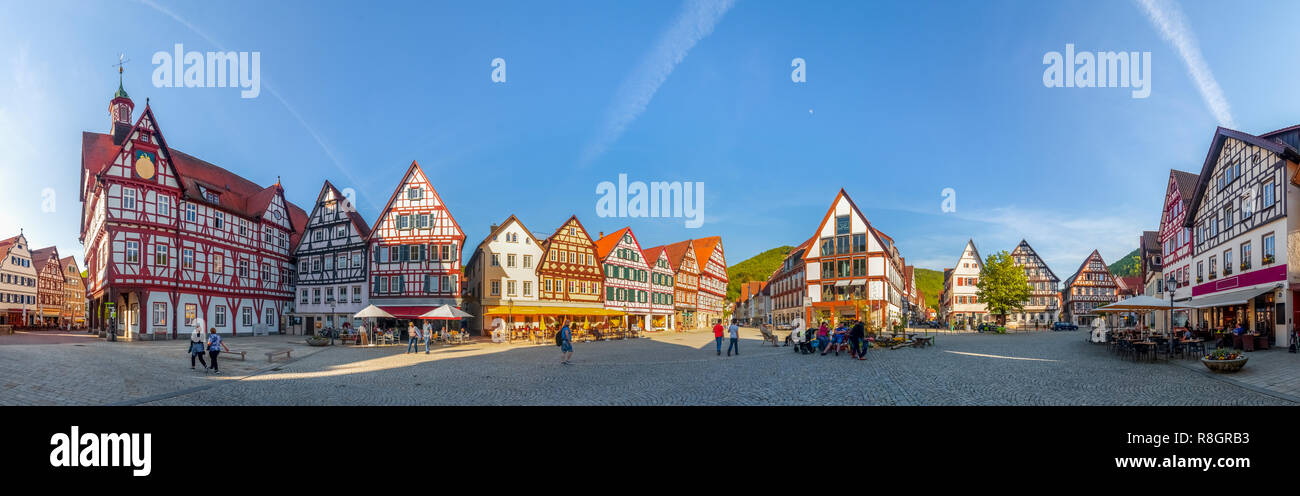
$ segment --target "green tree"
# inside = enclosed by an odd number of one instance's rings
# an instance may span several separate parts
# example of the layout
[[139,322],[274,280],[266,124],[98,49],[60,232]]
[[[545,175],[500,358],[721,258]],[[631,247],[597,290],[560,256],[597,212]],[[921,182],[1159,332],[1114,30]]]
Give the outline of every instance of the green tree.
[[1024,270],[1016,265],[1012,256],[1006,250],[987,256],[976,285],[978,299],[985,304],[989,312],[997,315],[999,326],[1005,326],[1006,315],[1011,312],[1023,311],[1025,302],[1030,298],[1031,292]]

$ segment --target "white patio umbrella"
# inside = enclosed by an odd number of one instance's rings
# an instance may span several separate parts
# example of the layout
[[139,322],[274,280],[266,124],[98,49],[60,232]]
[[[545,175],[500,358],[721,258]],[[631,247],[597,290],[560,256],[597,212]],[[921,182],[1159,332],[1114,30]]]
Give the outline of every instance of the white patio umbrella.
[[354,318],[393,318],[393,315],[386,311],[372,304],[366,307],[354,315]]
[[473,317],[473,315],[446,304],[443,305],[421,315],[419,319],[444,320],[457,320],[463,318]]
[[[1141,310],[1161,310],[1170,309],[1171,305],[1169,300],[1161,299],[1146,295],[1140,295],[1092,309],[1093,311],[1100,312],[1129,312]],[[1184,309],[1193,307],[1175,303],[1172,306],[1173,309]]]

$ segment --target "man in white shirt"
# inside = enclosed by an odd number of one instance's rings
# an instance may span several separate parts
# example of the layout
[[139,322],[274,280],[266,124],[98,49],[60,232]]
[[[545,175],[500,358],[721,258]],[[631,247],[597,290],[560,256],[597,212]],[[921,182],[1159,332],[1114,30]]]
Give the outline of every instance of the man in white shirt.
[[804,337],[804,320],[800,317],[796,317],[792,323],[792,329],[790,334],[786,340],[786,346],[788,346],[792,343],[797,346],[800,342],[801,343]]
[[506,326],[504,320],[499,317],[493,319],[492,324],[492,342],[501,342],[505,341],[504,335]]

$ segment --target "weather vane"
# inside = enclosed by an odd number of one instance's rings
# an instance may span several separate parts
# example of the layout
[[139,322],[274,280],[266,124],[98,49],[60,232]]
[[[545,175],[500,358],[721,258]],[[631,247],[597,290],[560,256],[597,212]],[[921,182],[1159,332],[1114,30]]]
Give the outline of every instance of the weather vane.
[[129,59],[125,59],[124,53],[119,53],[119,60],[117,64],[112,64],[118,68],[119,75],[119,79],[121,79],[123,71],[123,67],[125,63],[129,62]]

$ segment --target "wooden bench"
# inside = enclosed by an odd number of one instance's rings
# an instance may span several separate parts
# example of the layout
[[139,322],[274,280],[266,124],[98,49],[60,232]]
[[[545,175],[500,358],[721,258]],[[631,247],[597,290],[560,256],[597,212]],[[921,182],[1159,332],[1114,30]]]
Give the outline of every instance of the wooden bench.
[[277,350],[264,353],[267,356],[268,362],[273,362],[275,356],[280,355],[285,355],[287,359],[291,359],[291,349],[284,349],[280,350]]
[[240,356],[240,361],[246,361],[246,357],[247,351],[236,351],[232,350],[230,351],[226,351],[221,354],[225,354],[236,355]]

